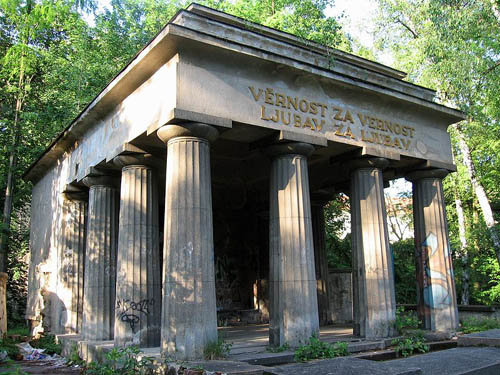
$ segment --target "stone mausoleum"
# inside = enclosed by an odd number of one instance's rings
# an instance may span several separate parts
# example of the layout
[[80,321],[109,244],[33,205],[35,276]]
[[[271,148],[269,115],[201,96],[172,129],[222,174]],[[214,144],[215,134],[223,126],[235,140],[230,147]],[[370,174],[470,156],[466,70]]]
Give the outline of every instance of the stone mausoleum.
[[461,112],[436,103],[434,91],[404,81],[405,74],[400,71],[199,5],[193,4],[173,17],[169,24],[115,77],[27,171],[25,178],[34,183],[31,222],[31,256],[27,317],[36,329],[42,324],[55,333],[77,333],[83,342],[114,340],[116,346],[160,347],[163,354],[182,359],[201,358],[205,344],[217,340],[217,316],[225,311],[254,311],[261,321],[269,321],[269,344],[297,346],[319,331],[320,325],[331,323],[329,307],[323,207],[337,191],[350,197],[353,251],[353,307],[354,335],[367,338],[388,337],[394,334],[395,307],[394,272],[389,243],[383,188],[390,180],[403,177],[412,182],[417,273],[418,312],[428,330],[453,332],[458,324],[455,290],[441,180],[454,169],[447,126],[463,119]]

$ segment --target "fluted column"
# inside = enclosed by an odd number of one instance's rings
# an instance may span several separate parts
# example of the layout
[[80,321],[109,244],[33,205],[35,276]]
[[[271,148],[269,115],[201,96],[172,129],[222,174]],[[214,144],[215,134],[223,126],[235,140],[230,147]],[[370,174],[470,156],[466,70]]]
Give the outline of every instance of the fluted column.
[[319,327],[315,269],[312,225],[307,158],[314,150],[314,146],[304,143],[290,143],[270,146],[266,151],[272,158],[270,182],[270,324],[269,333],[271,346],[280,346],[286,344],[295,347],[306,342],[311,336],[319,334]]
[[148,165],[151,155],[145,154],[130,154],[118,156],[114,159],[114,163],[122,168],[120,202],[119,227],[117,259],[117,271],[114,340],[115,346],[136,345],[142,347],[154,347],[160,345],[161,286],[159,257],[158,197],[156,180],[154,170]]
[[328,261],[326,251],[325,226],[324,211],[325,201],[316,201],[311,204],[312,216],[313,239],[314,247],[315,269],[316,274],[317,286],[318,312],[320,325],[326,325],[329,321],[329,305],[328,282]]
[[163,302],[161,336],[161,345],[162,355],[180,359],[198,359],[203,357],[203,351],[207,344],[217,340],[216,296],[215,291],[214,256],[212,206],[210,162],[210,149],[209,142],[215,140],[218,134],[217,130],[209,125],[198,123],[190,123],[181,125],[167,125],[159,129],[158,137],[167,144],[166,187],[163,272]]
[[93,176],[84,178],[84,182],[89,188],[88,218],[85,261],[84,298],[82,329],[82,335],[85,340],[95,341],[113,339],[114,329],[114,320],[116,269],[116,253],[118,229],[118,193],[111,178],[107,176]]
[[353,259],[353,298],[354,334],[360,336],[368,338],[387,337],[394,335],[395,312],[396,308],[392,257],[390,252],[387,222],[383,188],[382,170],[388,165],[388,161],[381,158],[368,158],[350,161],[347,165],[351,170],[351,215]]
[[61,302],[61,309],[59,312],[58,320],[59,332],[64,333],[75,333],[80,332],[82,320],[83,306],[84,275],[87,209],[87,194],[83,192],[79,193],[73,192],[71,193],[66,193],[63,202],[63,221],[59,254],[60,258],[59,260],[60,264],[58,272],[58,295]]
[[448,172],[442,169],[425,170],[415,171],[408,175],[407,179],[413,182],[413,208],[415,235],[417,286],[417,307],[418,315],[426,328],[434,331],[453,332],[458,328],[458,314],[452,262],[449,246],[448,229],[443,192],[442,181]]

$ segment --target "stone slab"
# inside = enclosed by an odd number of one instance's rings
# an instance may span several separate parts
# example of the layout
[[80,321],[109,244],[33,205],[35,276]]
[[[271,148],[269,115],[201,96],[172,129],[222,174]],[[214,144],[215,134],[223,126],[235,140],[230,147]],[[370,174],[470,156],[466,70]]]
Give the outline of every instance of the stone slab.
[[443,375],[496,375],[500,374],[500,349],[496,348],[457,348],[420,355],[414,356],[409,358],[390,361],[391,365],[395,368],[403,369],[412,367],[422,369],[422,375],[432,375],[436,374]]
[[267,368],[262,366],[255,365],[251,365],[247,363],[232,361],[212,360],[210,361],[189,362],[189,367],[201,366],[204,370],[214,372],[221,372],[227,375],[262,375]]
[[464,347],[473,346],[479,346],[500,347],[500,329],[493,329],[491,330],[468,334],[458,337],[458,346]]
[[349,357],[344,357],[305,363],[301,363],[276,367],[268,369],[263,373],[269,375],[279,375],[283,374],[290,375],[309,375],[313,374],[332,375],[352,375],[359,374],[382,375],[418,375],[422,374],[421,369],[414,367],[401,368],[399,367],[393,368],[390,362],[376,362]]

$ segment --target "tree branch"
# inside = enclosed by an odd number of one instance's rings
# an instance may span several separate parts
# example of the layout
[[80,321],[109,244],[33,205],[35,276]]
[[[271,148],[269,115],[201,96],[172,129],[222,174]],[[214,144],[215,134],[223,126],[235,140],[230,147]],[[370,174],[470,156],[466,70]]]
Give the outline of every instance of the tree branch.
[[498,61],[490,67],[481,73],[481,75],[486,75],[493,71],[494,70],[499,66],[500,66],[500,60]]
[[418,38],[418,34],[409,26],[399,18],[398,17],[395,21],[400,24],[409,31],[412,35],[414,39],[416,39]]

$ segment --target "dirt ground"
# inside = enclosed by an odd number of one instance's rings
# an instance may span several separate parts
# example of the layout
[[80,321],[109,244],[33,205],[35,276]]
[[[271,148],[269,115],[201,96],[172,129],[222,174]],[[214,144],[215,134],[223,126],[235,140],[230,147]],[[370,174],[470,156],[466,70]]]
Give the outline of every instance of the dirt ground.
[[53,362],[49,361],[42,361],[20,361],[12,362],[12,365],[8,365],[4,364],[0,365],[0,374],[44,374],[49,375],[53,374],[62,375],[77,375],[81,374],[81,369],[72,367],[60,366],[55,366]]

